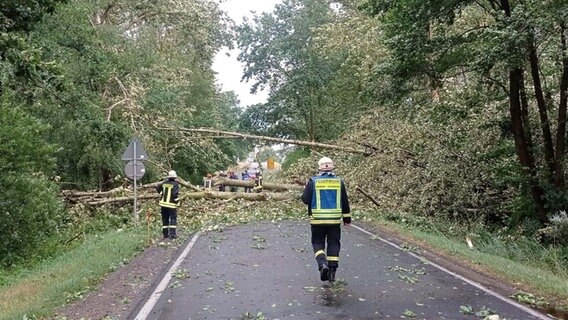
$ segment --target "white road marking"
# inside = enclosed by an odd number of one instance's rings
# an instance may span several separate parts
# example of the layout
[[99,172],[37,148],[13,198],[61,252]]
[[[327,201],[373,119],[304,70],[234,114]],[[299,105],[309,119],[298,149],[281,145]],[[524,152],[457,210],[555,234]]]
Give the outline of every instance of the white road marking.
[[172,277],[172,273],[178,268],[196,242],[199,236],[200,236],[200,232],[197,232],[184,250],[168,271],[162,280],[155,289],[148,300],[144,305],[137,315],[134,319],[137,320],[145,320],[149,315],[152,310],[166,288]]
[[[464,277],[449,270],[418,255],[411,252],[406,251],[410,255],[418,259],[426,262],[434,267],[463,281],[481,290],[494,297],[499,299],[532,315],[539,319],[546,320],[552,319],[530,308],[489,289],[474,281]],[[359,230],[369,235],[376,237],[381,241],[387,244],[400,250],[405,251],[405,250],[399,246],[394,243],[372,233],[360,227],[351,224],[350,226]]]

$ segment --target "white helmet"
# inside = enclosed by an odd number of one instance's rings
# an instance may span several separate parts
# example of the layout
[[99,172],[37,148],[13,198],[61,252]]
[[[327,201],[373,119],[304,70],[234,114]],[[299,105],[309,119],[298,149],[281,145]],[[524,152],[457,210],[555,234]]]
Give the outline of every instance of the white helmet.
[[322,157],[318,162],[319,170],[322,171],[332,171],[334,168],[333,162],[330,158],[326,157]]
[[177,176],[176,171],[172,170],[168,172],[168,178],[177,178]]

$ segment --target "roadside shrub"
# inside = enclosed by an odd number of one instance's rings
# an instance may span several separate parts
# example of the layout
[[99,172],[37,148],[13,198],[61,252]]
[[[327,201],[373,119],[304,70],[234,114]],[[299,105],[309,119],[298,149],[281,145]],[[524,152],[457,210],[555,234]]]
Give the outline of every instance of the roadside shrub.
[[32,256],[45,254],[43,244],[54,234],[58,231],[59,224],[63,210],[62,206],[57,196],[57,187],[43,176],[29,176],[1,175],[0,180],[0,185],[9,186],[3,189],[3,195],[0,199],[0,225],[2,225],[2,232],[0,232],[0,264],[4,266],[13,266]]
[[546,238],[551,240],[556,243],[560,245],[568,245],[568,215],[565,210],[555,214],[550,218],[550,222],[546,228],[539,230],[540,234]]
[[11,266],[33,255],[40,254],[44,247],[42,243],[57,231],[58,223],[61,216],[62,208],[57,196],[59,190],[54,183],[50,181],[46,175],[53,171],[54,166],[53,147],[45,141],[45,132],[49,128],[24,111],[8,102],[9,94],[0,97],[0,186],[3,193],[0,199],[0,225],[3,229],[0,233],[0,265]]

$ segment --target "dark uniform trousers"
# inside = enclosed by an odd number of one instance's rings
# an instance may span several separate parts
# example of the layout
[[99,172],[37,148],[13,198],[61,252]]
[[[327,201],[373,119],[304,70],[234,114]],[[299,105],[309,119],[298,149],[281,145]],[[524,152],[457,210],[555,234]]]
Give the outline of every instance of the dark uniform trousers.
[[[339,257],[340,248],[341,228],[340,223],[336,225],[311,225],[311,233],[312,235],[311,240],[313,249],[319,268],[325,263],[331,268],[337,269]],[[327,239],[327,257],[325,252],[326,244],[326,237]]]
[[162,225],[163,238],[167,237],[174,238],[176,237],[177,210],[176,208],[175,208],[161,207]]

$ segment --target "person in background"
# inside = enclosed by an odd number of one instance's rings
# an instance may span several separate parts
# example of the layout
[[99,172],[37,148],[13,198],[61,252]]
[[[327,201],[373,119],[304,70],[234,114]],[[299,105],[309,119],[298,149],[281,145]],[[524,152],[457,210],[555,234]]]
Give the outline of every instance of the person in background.
[[[250,176],[248,172],[248,170],[244,170],[242,174],[242,180],[244,181],[248,181],[250,180]],[[246,193],[250,192],[251,188],[247,187],[245,187],[244,190],[245,194]]]
[[[311,232],[311,242],[320,273],[320,280],[334,282],[335,280],[335,274],[338,267],[340,247],[341,229],[340,225],[342,221],[347,227],[351,222],[351,218],[350,209],[347,192],[343,179],[335,175],[332,171],[334,167],[332,160],[328,157],[324,157],[319,160],[318,165],[320,173],[314,177],[310,178],[306,185],[301,198],[304,204],[308,205],[308,214],[310,218]],[[326,239],[327,241],[327,253],[326,250]]]
[[[222,180],[223,179],[227,178],[227,174],[223,171],[220,171],[219,176]],[[219,186],[219,191],[221,192],[225,192],[226,188],[225,185],[221,184]]]
[[263,187],[262,182],[263,184],[263,178],[260,169],[257,169],[256,172],[254,182],[255,180],[255,184],[254,191],[257,192],[261,192]]
[[159,203],[161,208],[162,224],[163,239],[169,238],[174,240],[177,236],[176,230],[177,218],[177,208],[179,205],[179,193],[180,189],[179,184],[176,180],[177,176],[176,171],[172,170],[168,172],[167,180],[159,184],[156,188],[161,197]]
[[[238,176],[236,175],[234,171],[229,171],[228,174],[229,179],[238,180]],[[237,186],[231,186],[230,188],[230,192],[237,192],[238,188]]]

